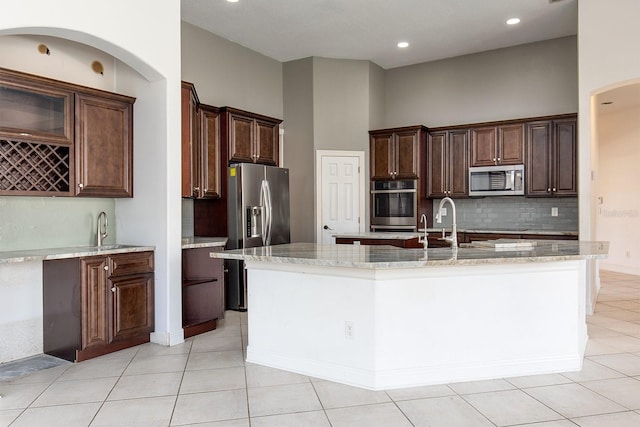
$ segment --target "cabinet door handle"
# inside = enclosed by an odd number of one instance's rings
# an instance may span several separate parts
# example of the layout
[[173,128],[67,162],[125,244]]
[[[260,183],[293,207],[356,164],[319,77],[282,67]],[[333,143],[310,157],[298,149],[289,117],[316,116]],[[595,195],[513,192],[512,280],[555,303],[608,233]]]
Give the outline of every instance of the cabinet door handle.
[[547,192],[550,193],[551,191],[551,189],[549,188],[547,188]]
[[79,183],[77,186],[82,189],[84,186],[82,183]]
[[116,287],[115,286],[111,288],[111,292],[115,293],[116,291]]
[[110,270],[108,269],[110,268],[106,265],[102,268],[106,271]]
[[556,188],[553,188],[552,191],[555,192],[556,192]]
[[499,157],[497,159],[499,163],[501,160],[501,158]]

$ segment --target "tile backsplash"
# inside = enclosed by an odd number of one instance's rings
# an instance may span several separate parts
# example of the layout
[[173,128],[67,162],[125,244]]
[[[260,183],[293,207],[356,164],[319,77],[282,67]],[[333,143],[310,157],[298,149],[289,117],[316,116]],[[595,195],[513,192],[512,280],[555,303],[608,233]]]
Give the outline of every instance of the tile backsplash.
[[[457,228],[485,230],[499,230],[503,229],[522,230],[578,231],[578,197],[560,198],[528,198],[515,196],[461,199],[454,199],[457,215]],[[442,224],[446,227],[451,225],[451,209],[450,204],[445,204],[447,215],[443,217]],[[435,218],[440,200],[434,200],[433,209],[434,227],[439,228],[440,224],[435,224]],[[552,208],[557,208],[557,216],[552,216]]]
[[187,198],[182,198],[182,237],[194,237],[194,203],[193,199]]

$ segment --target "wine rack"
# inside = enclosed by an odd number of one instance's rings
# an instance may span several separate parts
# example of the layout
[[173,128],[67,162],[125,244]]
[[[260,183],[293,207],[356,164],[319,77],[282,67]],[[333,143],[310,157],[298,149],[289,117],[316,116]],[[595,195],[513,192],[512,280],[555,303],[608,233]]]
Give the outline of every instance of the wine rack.
[[54,195],[65,196],[71,195],[71,146],[64,146],[32,142],[16,141],[4,139],[0,139],[0,195],[45,195],[50,196]]

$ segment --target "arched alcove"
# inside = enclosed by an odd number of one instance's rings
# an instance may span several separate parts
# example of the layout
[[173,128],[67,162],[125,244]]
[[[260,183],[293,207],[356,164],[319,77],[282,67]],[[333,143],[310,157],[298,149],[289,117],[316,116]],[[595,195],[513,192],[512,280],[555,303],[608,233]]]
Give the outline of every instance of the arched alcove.
[[[0,40],[4,37],[50,37],[85,46],[113,58],[115,71],[109,78],[113,79],[108,87],[96,87],[135,97],[134,114],[134,197],[130,199],[96,199],[92,202],[75,198],[55,198],[0,197],[0,204],[6,213],[12,205],[16,214],[11,226],[23,231],[40,227],[56,227],[57,221],[51,221],[51,211],[56,210],[64,218],[64,211],[83,209],[85,214],[95,216],[98,204],[111,203],[114,218],[108,221],[114,226],[119,243],[155,246],[155,331],[151,336],[152,341],[166,345],[182,342],[180,295],[180,246],[181,228],[180,205],[180,146],[169,141],[180,141],[180,34],[179,5],[157,5],[153,21],[145,30],[154,36],[140,37],[138,24],[147,18],[149,5],[144,2],[130,6],[126,15],[120,16],[124,3],[117,0],[101,13],[97,10],[75,9],[62,16],[52,14],[48,9],[61,6],[35,1],[9,7],[10,22],[0,18]],[[17,267],[10,272],[14,287],[20,285],[16,300],[9,303],[14,309],[0,313],[0,332],[10,343],[28,341],[37,345],[9,354],[10,360],[37,354],[42,338],[42,305],[25,302],[41,300],[41,275],[26,273],[24,269]],[[33,72],[26,57],[23,63],[7,60],[1,66],[96,88],[91,81],[78,82],[71,70],[75,65],[70,61],[55,66],[43,73]],[[89,241],[93,229],[88,229],[84,223],[77,232],[77,238]],[[21,223],[20,209],[33,213],[31,217]],[[114,16],[119,16],[119,25],[113,25]],[[30,10],[35,4],[39,5],[36,11]],[[2,293],[11,300],[12,295]],[[0,344],[0,354],[5,352]]]
[[640,79],[632,79],[606,86],[593,95],[592,104],[593,131],[592,151],[595,155],[596,175],[593,197],[595,228],[595,240],[610,242],[609,257],[599,263],[603,269],[624,273],[640,275],[640,191],[635,183],[640,182],[640,97]]

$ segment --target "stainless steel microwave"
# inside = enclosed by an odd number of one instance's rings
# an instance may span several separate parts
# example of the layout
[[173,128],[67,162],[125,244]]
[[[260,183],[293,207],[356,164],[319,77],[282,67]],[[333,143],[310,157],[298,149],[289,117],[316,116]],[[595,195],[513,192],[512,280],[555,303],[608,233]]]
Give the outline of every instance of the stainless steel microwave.
[[469,167],[469,196],[494,196],[517,195],[524,195],[525,184],[524,165],[507,165],[503,166]]

